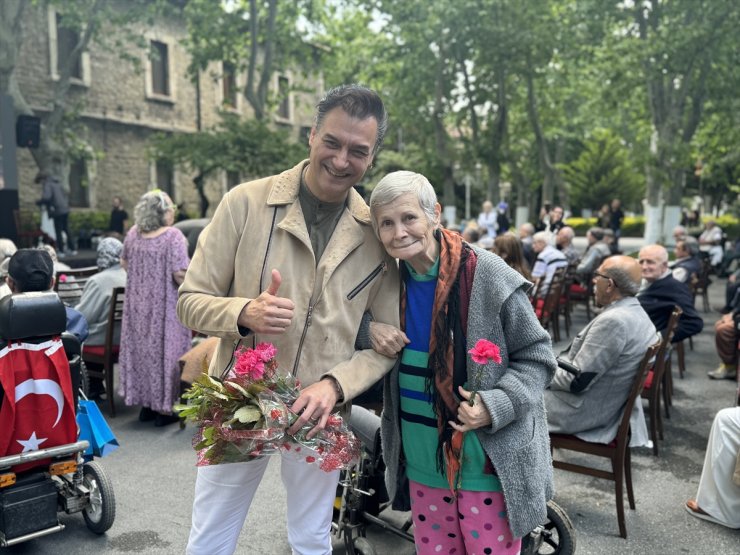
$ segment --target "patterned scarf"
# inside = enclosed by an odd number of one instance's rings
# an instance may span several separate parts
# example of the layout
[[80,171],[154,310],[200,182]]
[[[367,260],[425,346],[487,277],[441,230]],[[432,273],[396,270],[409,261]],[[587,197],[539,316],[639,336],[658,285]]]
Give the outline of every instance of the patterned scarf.
[[[467,378],[467,362],[466,343],[468,307],[477,258],[470,246],[462,240],[460,235],[444,229],[435,230],[435,238],[440,244],[440,261],[432,316],[429,352],[429,362],[430,376],[427,380],[426,388],[433,401],[433,408],[437,418],[438,436],[437,461],[440,472],[444,467],[443,445],[451,440],[453,430],[446,422],[456,419],[459,400],[456,394],[458,385],[463,385]],[[406,296],[401,294],[401,328],[405,329]]]

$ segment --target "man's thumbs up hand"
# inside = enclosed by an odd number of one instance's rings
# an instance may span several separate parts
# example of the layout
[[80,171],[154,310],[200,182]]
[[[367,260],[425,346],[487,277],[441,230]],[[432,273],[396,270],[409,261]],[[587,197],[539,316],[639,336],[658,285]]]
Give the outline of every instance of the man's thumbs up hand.
[[273,269],[271,273],[271,281],[268,287],[256,298],[247,303],[239,315],[238,324],[248,328],[254,333],[271,334],[280,334],[285,332],[292,322],[294,310],[294,304],[290,299],[277,296],[278,290],[282,281],[282,277],[277,269]]
[[271,273],[271,282],[266,291],[268,293],[271,295],[277,295],[277,293],[282,281],[281,275],[277,269],[273,269]]

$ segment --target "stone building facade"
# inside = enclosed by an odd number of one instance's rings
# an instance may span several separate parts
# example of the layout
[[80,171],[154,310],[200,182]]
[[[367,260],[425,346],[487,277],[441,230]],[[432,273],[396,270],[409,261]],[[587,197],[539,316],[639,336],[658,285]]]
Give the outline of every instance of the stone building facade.
[[[182,42],[186,34],[184,22],[175,20],[160,20],[155,25],[138,29],[148,48],[132,45],[125,53],[141,60],[139,68],[116,52],[100,47],[93,42],[86,53],[82,55],[70,93],[70,105],[78,107],[82,137],[96,155],[93,160],[80,159],[73,162],[70,171],[70,201],[73,211],[109,210],[114,196],[120,196],[129,212],[141,194],[157,185],[168,192],[191,215],[198,216],[199,200],[190,176],[182,170],[151,159],[148,150],[149,140],[156,133],[191,133],[214,126],[219,120],[219,110],[226,108],[251,118],[251,110],[241,91],[246,80],[245,75],[235,75],[220,63],[212,65],[194,81],[187,75],[189,56]],[[53,83],[57,76],[57,64],[65,49],[65,31],[53,7],[41,4],[25,10],[24,37],[16,73],[22,93],[36,115],[43,118],[50,113]],[[281,70],[273,77],[273,91],[290,90],[273,119],[275,123],[291,129],[296,140],[304,140],[310,130],[315,105],[325,90],[321,75],[306,78],[300,71]],[[37,167],[28,149],[18,149],[18,178],[19,202],[22,210],[33,210],[41,188],[33,183]],[[227,189],[237,183],[258,176],[242,176],[221,174],[207,182],[206,191],[212,212]],[[154,57],[149,55],[149,48],[159,53]]]

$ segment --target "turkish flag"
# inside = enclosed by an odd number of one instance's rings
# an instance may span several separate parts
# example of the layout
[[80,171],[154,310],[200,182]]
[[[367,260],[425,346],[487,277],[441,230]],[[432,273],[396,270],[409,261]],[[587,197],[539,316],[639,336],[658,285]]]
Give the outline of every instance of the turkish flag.
[[[69,364],[60,337],[39,344],[12,342],[0,351],[0,384],[4,392],[0,414],[0,456],[10,455],[76,442],[77,432]],[[39,461],[16,466],[15,471],[39,465]]]

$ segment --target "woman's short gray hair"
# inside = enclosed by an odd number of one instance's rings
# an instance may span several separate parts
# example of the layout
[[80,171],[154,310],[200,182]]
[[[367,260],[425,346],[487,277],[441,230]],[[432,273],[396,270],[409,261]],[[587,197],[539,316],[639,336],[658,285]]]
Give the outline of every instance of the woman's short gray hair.
[[406,194],[413,194],[417,199],[430,224],[435,227],[439,224],[435,210],[438,201],[433,187],[426,177],[418,173],[403,170],[389,173],[381,179],[372,192],[370,199],[370,207],[372,218],[372,223],[377,235],[377,225],[376,216],[379,208],[392,203],[399,197]]
[[167,210],[174,209],[174,205],[168,194],[160,190],[155,189],[144,194],[139,200],[134,209],[134,220],[140,232],[148,232],[153,231],[165,225],[165,214]]

